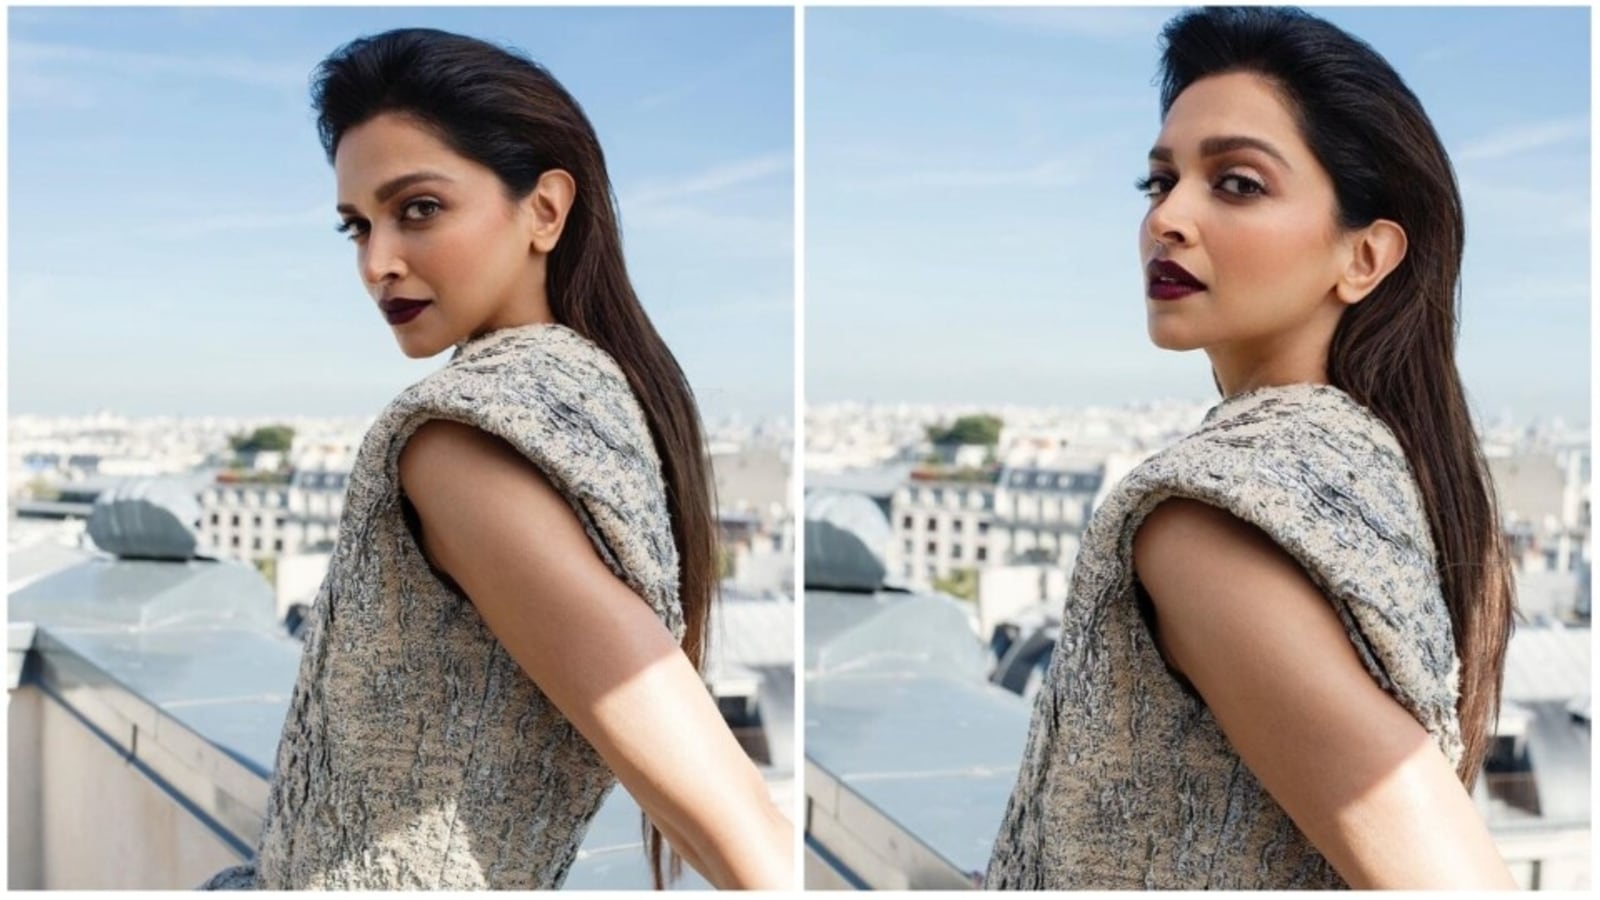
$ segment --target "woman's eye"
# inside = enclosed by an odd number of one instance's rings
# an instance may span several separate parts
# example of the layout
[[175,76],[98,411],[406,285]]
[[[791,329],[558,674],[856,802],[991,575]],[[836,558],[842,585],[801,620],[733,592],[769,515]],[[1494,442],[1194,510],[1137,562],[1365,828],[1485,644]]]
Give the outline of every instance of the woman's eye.
[[1173,181],[1169,176],[1156,174],[1146,176],[1136,179],[1135,185],[1136,189],[1149,198],[1155,198],[1172,189]]
[[407,220],[416,221],[430,218],[439,211],[440,205],[437,201],[426,199],[419,199],[407,203],[402,212],[402,218]]
[[1257,180],[1238,174],[1227,174],[1217,181],[1217,187],[1227,193],[1239,196],[1254,196],[1266,193],[1265,186]]
[[353,241],[357,240],[366,233],[366,228],[365,224],[362,220],[354,219],[344,221],[334,229],[339,233],[347,235],[348,239]]

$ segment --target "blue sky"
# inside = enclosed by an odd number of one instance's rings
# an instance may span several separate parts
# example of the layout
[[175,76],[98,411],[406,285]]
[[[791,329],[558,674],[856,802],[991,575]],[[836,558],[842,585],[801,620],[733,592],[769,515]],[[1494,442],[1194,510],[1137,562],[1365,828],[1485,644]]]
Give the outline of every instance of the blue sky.
[[288,8],[10,9],[9,400],[14,413],[66,414],[104,408],[130,414],[374,414],[400,389],[443,364],[448,355],[418,361],[405,358],[356,277],[354,247],[334,231],[334,179],[317,143],[307,93],[307,78],[319,59],[353,37],[406,25],[439,27],[519,47],[547,66],[581,102],[599,133],[618,195],[630,270],[645,306],[686,370],[708,418],[788,415],[793,403],[793,37],[791,9],[348,9]]
[[[806,24],[806,387],[808,404],[846,400],[1071,405],[1214,396],[1205,354],[1164,352],[1148,344],[1135,238],[1147,202],[1132,187],[1159,126],[1155,77],[1159,27],[1176,9],[811,9]],[[1466,207],[1467,234],[1459,363],[1473,408],[1487,416],[1589,418],[1589,11],[1578,9],[1349,8],[1315,10],[1383,52],[1425,104],[1456,165]]]

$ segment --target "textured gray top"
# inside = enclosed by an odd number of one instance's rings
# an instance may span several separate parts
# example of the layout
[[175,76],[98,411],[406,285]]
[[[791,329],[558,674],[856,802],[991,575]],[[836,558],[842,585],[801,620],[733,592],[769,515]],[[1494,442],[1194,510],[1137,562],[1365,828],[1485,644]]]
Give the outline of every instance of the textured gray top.
[[403,391],[377,418],[357,453],[331,566],[312,611],[292,700],[280,742],[256,860],[217,873],[202,889],[552,888],[561,885],[587,827],[616,779],[595,750],[539,690],[488,629],[470,600],[423,559],[408,525],[396,471],[403,443],[425,420],[437,418],[467,423],[506,440],[535,464],[572,505],[605,563],[652,607],[678,640],[685,633],[678,596],[678,565],[658,458],[642,413],[617,363],[593,344],[561,325],[526,325],[497,331],[462,342],[446,366]]
[[1024,757],[988,866],[988,888],[1266,889],[1339,888],[1346,885],[1240,760],[1202,701],[1168,671],[1144,622],[1131,561],[1133,537],[1143,518],[1167,497],[1186,497],[1212,504],[1263,530],[1301,565],[1334,607],[1369,674],[1422,724],[1454,766],[1462,753],[1457,713],[1458,665],[1428,525],[1412,473],[1391,430],[1343,392],[1328,386],[1294,385],[1261,389],[1229,398],[1211,409],[1199,430],[1136,467],[1108,496],[1085,531],[1062,620],[1061,636],[1035,704]]

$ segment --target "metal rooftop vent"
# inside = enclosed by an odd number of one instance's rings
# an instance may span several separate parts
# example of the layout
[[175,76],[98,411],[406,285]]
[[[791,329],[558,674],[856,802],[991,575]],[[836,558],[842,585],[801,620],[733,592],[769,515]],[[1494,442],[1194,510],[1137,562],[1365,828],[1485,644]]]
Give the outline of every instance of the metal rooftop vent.
[[192,558],[198,545],[198,526],[201,515],[200,506],[191,487],[180,481],[164,479],[136,479],[123,482],[100,493],[93,506],[87,527],[90,537],[101,550],[121,557],[182,560]]
[[884,555],[893,533],[881,509],[865,494],[815,489],[807,494],[805,502],[805,547],[804,578],[807,589],[822,588],[843,591],[875,591],[883,587],[886,571]]

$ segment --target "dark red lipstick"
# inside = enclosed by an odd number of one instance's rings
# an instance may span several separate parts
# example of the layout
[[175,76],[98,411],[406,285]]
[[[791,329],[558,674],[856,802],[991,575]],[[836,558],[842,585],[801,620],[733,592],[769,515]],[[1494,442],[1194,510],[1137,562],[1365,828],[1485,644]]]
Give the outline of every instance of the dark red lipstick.
[[425,308],[430,305],[431,301],[402,298],[386,298],[379,301],[379,305],[389,323],[393,325],[403,324],[413,319]]
[[1147,297],[1157,300],[1176,300],[1196,292],[1204,290],[1206,286],[1180,265],[1169,260],[1157,259],[1147,263]]

